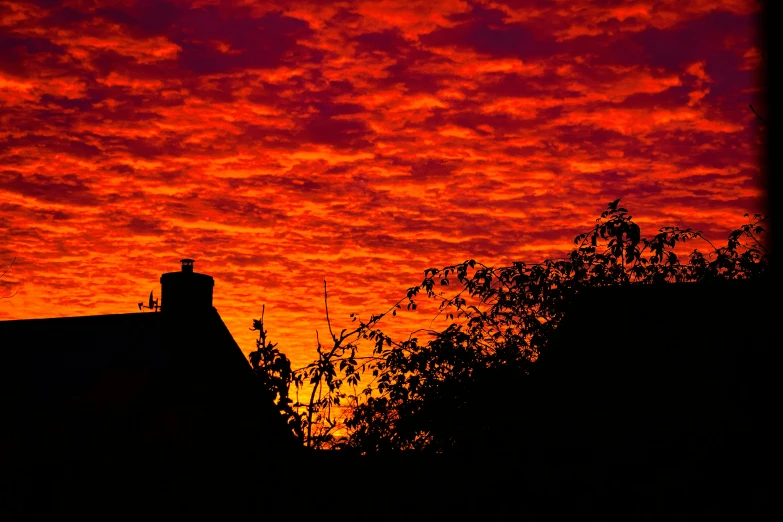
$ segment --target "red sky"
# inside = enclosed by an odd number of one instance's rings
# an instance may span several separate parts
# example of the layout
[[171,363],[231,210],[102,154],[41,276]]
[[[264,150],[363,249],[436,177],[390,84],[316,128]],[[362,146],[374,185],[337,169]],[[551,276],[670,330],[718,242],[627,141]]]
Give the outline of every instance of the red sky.
[[641,1],[508,0],[485,2],[418,0],[231,2],[64,1],[14,2],[0,1],[0,266],[19,256],[0,288],[0,296],[19,291],[12,299],[0,300],[0,319],[134,312],[164,272],[178,270],[180,257],[196,258],[196,270],[216,277],[215,305],[244,350],[254,347],[249,326],[264,302],[270,335],[298,363],[314,358],[315,328],[323,329],[322,280],[331,285],[330,312],[336,325],[347,326],[349,312],[378,313],[421,279],[423,269],[473,258],[486,263],[534,262],[563,253],[611,200],[621,197],[648,236],[662,225],[692,226],[721,241],[746,212],[762,211],[759,126],[747,104],[758,103],[757,73],[763,63],[755,36],[757,2],[745,0]]

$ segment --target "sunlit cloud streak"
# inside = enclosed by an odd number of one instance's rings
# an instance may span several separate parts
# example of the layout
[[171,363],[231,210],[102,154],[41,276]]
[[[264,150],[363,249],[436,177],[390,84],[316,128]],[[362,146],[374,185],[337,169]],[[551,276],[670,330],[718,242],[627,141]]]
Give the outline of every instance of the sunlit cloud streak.
[[[0,303],[0,319],[129,312],[183,256],[197,259],[196,269],[216,277],[215,304],[245,351],[253,347],[250,323],[265,302],[270,335],[300,364],[312,358],[316,328],[324,329],[322,280],[329,280],[332,319],[339,325],[353,312],[378,313],[419,281],[423,269],[473,258],[491,264],[561,256],[610,200],[621,197],[648,234],[668,224],[698,228],[720,241],[745,213],[762,211],[761,130],[748,105],[763,103],[756,76],[763,64],[756,33],[758,8],[754,1],[441,1],[129,2],[0,2],[0,232],[0,265],[19,257],[2,284],[19,294]],[[399,331],[430,318],[405,312],[393,322]]]

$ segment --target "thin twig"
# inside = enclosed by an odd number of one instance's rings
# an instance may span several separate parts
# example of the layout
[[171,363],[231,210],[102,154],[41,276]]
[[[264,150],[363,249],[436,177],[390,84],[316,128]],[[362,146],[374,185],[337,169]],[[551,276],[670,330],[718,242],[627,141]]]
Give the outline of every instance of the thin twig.
[[752,104],[749,104],[749,106],[758,119],[760,120],[762,124],[767,125],[766,121],[762,118],[753,106]]
[[10,269],[13,265],[17,258],[17,256],[15,256],[9,265],[1,275],[0,273],[0,278],[1,278],[6,275],[6,274]]
[[756,245],[760,247],[765,253],[769,253],[768,249],[753,235],[751,231],[747,231],[748,235],[755,241]]
[[[308,448],[312,446],[312,438],[311,434],[312,426],[313,402],[314,402],[315,394],[317,388],[320,383],[320,373],[319,376],[319,382],[314,384],[311,394],[310,400],[308,406],[308,425],[307,444]],[[318,336],[318,332],[316,329],[317,345],[317,349],[320,356],[321,354],[321,346],[320,341]]]
[[324,300],[326,317],[329,331],[331,336],[336,343],[337,339],[333,333],[329,316],[328,308],[327,295],[327,284],[325,279],[324,281]]
[[260,322],[260,332],[259,337],[261,341],[261,345],[260,348],[263,349],[266,347],[266,333],[264,330],[264,324],[263,320],[264,320],[265,305],[262,305],[262,314]]
[[[0,274],[0,278],[1,280],[3,276],[5,276],[7,272],[8,272],[15,262],[17,258],[17,256],[15,256],[11,262],[2,274]],[[18,294],[18,290],[17,289],[14,293],[8,296],[0,296],[0,299],[8,299],[13,297]]]

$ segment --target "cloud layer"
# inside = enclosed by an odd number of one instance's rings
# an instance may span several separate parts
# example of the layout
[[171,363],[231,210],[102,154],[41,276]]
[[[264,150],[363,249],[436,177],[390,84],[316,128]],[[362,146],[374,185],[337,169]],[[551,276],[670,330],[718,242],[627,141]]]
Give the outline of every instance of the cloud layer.
[[763,64],[755,33],[756,2],[735,0],[605,2],[555,0],[443,1],[431,0],[227,2],[77,1],[41,2],[0,1],[0,265],[19,257],[0,291],[18,289],[14,299],[0,301],[0,319],[132,312],[164,272],[177,270],[180,257],[194,257],[197,270],[216,277],[216,306],[245,351],[253,347],[250,321],[266,302],[269,333],[299,363],[313,357],[316,327],[323,330],[322,280],[329,280],[330,312],[339,325],[352,312],[377,313],[420,279],[423,268],[474,258],[491,264],[560,256],[610,201],[620,196],[646,231],[670,224],[698,228],[719,241],[747,213],[761,210],[760,131],[748,104],[759,104],[756,76]]

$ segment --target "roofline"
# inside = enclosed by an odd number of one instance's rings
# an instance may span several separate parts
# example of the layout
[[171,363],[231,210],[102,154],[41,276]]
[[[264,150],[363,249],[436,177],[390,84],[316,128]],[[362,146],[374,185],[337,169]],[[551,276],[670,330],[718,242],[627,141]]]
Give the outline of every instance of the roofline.
[[43,318],[11,319],[13,320],[0,320],[0,324],[18,323],[25,322],[48,321],[84,319],[88,319],[132,316],[155,315],[155,312],[147,312],[145,313],[139,312],[134,313],[112,314],[102,314],[78,316],[47,317]]
[[[71,320],[76,319],[81,319],[105,317],[135,316],[164,314],[161,310],[160,312],[132,312],[126,313],[104,314],[73,316],[43,317],[19,319],[0,320],[0,324],[5,324],[9,323],[33,321],[43,321],[62,320],[67,319]],[[213,306],[209,312],[217,312],[216,308]]]

